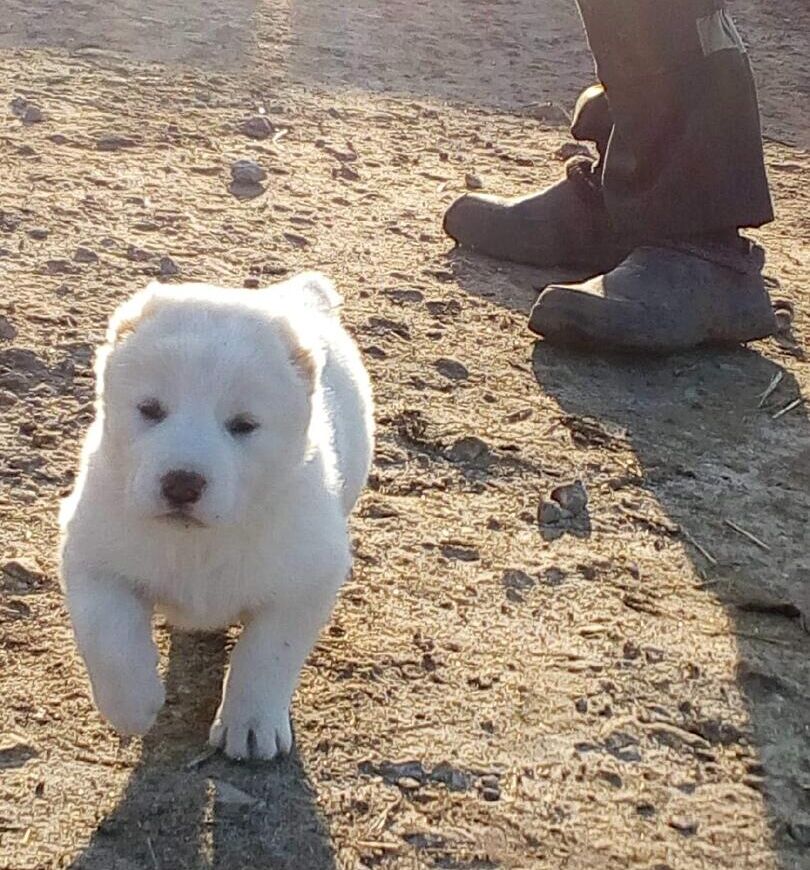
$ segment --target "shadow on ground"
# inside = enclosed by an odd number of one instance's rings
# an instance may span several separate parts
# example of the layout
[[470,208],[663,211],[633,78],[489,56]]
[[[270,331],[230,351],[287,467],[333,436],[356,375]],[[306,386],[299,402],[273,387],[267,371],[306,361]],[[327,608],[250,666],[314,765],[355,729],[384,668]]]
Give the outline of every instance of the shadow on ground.
[[518,106],[550,101],[570,106],[579,90],[593,77],[592,66],[574,0],[507,0],[501,3],[440,3],[435,0],[363,0],[350,4],[327,3],[322,0],[230,0],[226,4],[205,0],[82,0],[66,4],[58,0],[6,0],[0,25],[0,47],[62,49],[90,58],[153,62],[194,67],[208,71],[271,75],[285,72],[287,80],[329,89],[340,88],[435,97],[495,107]]
[[459,286],[467,293],[518,313],[528,315],[541,289],[553,283],[570,283],[587,279],[591,274],[575,267],[539,268],[501,262],[491,258],[478,255],[462,247],[455,247],[448,252],[445,260]]
[[3,19],[0,23],[0,47],[15,48],[63,49],[90,58],[202,66],[210,71],[244,67],[254,59],[257,0],[230,0],[224,4],[215,0],[116,0],[100,3],[95,0],[76,0],[67,4],[60,0],[6,0],[3,5]]
[[202,757],[208,726],[217,707],[226,658],[225,635],[202,636],[172,632],[167,682],[167,703],[153,731],[144,739],[142,756],[116,809],[99,823],[90,843],[71,865],[72,870],[134,870],[138,868],[189,868],[210,867],[231,870],[253,870],[272,867],[276,870],[330,870],[336,866],[328,831],[316,805],[314,793],[298,755],[266,765],[237,765],[219,756],[194,764]]
[[343,5],[314,0],[290,3],[292,41],[289,62],[291,77],[309,82],[381,92],[398,92],[501,108],[516,108],[549,101],[570,108],[577,94],[593,78],[593,66],[574,0],[506,0],[496,3],[440,3],[433,0],[396,0],[382,4],[373,0],[361,0],[350,9]]
[[[807,517],[810,510],[810,424],[803,409],[774,421],[773,414],[800,393],[794,377],[752,349],[662,360],[594,359],[558,351],[538,341],[533,352],[533,369],[539,385],[566,413],[624,429],[643,470],[642,488],[649,491],[677,527],[699,571],[730,616],[738,650],[737,682],[748,709],[752,735],[764,772],[764,792],[774,835],[774,844],[787,867],[805,866],[810,838],[806,785],[810,767],[807,726],[810,721],[810,639],[801,631],[800,616],[810,620],[810,556],[807,545]],[[757,408],[758,396],[781,371],[784,377],[766,410]],[[769,550],[755,544],[730,528],[728,521],[754,533]],[[717,564],[713,565],[692,543],[701,542]]]
[[[534,342],[532,366],[539,388],[556,401],[566,418],[586,422],[580,429],[610,437],[620,431],[642,468],[641,478],[633,484],[652,496],[673,524],[659,533],[679,537],[709,591],[722,603],[730,619],[738,650],[737,684],[748,711],[751,743],[761,764],[762,790],[770,817],[774,847],[785,868],[805,868],[810,837],[810,803],[807,796],[810,766],[810,638],[802,629],[802,619],[810,625],[810,552],[807,545],[807,518],[810,513],[810,421],[803,405],[774,420],[774,415],[800,395],[799,383],[786,369],[752,349],[702,352],[662,359],[613,356],[597,357],[556,349],[526,332],[527,353]],[[459,284],[465,292],[527,315],[540,289],[552,280],[582,277],[510,266],[456,251],[449,258]],[[767,550],[729,527],[728,520],[754,534]],[[781,374],[779,386],[760,408],[760,395]]]
[[[197,68],[206,72],[233,72],[316,87],[435,98],[511,111],[547,103],[570,111],[578,93],[594,80],[593,66],[575,0],[502,0],[484,3],[429,0],[364,0],[339,4],[318,0],[231,0],[224,4],[209,0],[84,0],[5,0],[0,28],[0,48],[63,49],[89,58],[154,62]],[[762,99],[765,133],[804,146],[809,139],[800,95],[809,72],[806,47],[807,12],[801,0],[738,1],[733,11],[750,47]],[[561,124],[559,112],[551,122]]]

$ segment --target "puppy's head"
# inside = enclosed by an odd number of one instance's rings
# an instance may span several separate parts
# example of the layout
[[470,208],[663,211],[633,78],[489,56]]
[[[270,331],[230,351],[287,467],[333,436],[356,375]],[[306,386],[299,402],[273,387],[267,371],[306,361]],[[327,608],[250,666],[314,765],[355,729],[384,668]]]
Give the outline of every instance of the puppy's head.
[[318,384],[322,352],[300,321],[268,306],[262,294],[190,284],[170,286],[152,285],[122,306],[111,319],[106,342],[97,359],[98,406],[103,419],[102,444],[105,459],[120,478],[125,507],[137,515],[184,527],[230,525],[264,514],[292,472],[306,457],[313,394]]

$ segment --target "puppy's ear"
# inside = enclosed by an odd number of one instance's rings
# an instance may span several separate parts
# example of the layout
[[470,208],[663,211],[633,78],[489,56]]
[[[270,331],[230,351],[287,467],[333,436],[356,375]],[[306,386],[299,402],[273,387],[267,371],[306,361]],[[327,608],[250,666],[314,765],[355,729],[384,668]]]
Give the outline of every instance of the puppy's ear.
[[106,335],[106,340],[111,349],[128,335],[134,332],[140,322],[153,310],[156,296],[161,287],[160,283],[152,282],[145,289],[126,301],[118,307],[110,319]]
[[106,333],[106,341],[96,351],[94,368],[96,376],[96,395],[100,399],[103,394],[104,386],[104,377],[109,357],[118,345],[130,334],[136,330],[138,324],[153,310],[157,293],[161,286],[156,282],[152,282],[145,289],[121,304],[111,316]]
[[297,274],[293,277],[266,288],[261,292],[265,293],[269,304],[279,304],[291,305],[295,308],[302,307],[328,316],[339,317],[343,301],[331,279],[319,272],[310,271]]
[[304,347],[299,347],[292,352],[292,360],[294,365],[303,377],[311,394],[314,390],[319,376],[319,368],[316,360],[311,350]]
[[314,392],[318,385],[323,364],[323,351],[314,335],[301,323],[294,324],[287,318],[280,318],[279,322],[281,334],[288,351],[291,362],[307,388],[310,395]]
[[297,300],[301,304],[328,316],[339,317],[343,301],[332,280],[322,273],[310,271],[302,273],[286,283],[290,291],[294,292]]

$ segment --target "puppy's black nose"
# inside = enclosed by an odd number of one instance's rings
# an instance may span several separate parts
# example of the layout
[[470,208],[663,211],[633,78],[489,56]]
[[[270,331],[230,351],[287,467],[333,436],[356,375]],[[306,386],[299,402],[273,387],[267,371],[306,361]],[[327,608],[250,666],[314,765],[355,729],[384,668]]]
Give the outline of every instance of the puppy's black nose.
[[164,475],[161,481],[161,489],[163,497],[174,507],[186,507],[199,501],[207,482],[203,476],[197,473],[183,470],[173,470]]

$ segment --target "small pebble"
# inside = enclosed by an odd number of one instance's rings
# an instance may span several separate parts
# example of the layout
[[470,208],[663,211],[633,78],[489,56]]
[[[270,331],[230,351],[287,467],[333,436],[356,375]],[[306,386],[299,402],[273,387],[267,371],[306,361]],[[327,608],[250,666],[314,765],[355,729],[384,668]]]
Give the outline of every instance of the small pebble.
[[532,577],[524,571],[517,569],[507,569],[502,576],[502,583],[507,589],[518,590],[526,590],[536,586],[536,579]]
[[139,247],[134,245],[129,245],[127,252],[128,259],[137,262],[145,262],[152,259],[153,255],[148,251]]
[[37,585],[44,581],[45,578],[43,574],[33,562],[24,558],[8,560],[2,566],[2,573],[20,588],[28,589]]
[[555,525],[559,523],[565,518],[565,514],[557,503],[549,501],[542,501],[539,507],[538,514],[538,520],[540,524],[544,526],[551,525]]
[[550,497],[555,502],[565,511],[574,516],[576,516],[584,512],[588,503],[588,495],[582,482],[578,480],[573,483],[559,486],[552,490]]
[[698,826],[696,821],[682,816],[675,816],[668,821],[669,826],[680,833],[684,836],[692,836],[697,833]]
[[105,134],[96,139],[96,149],[100,151],[113,152],[123,149],[132,147],[136,145],[135,140],[124,136],[112,134]]
[[408,760],[399,762],[383,762],[379,767],[377,771],[388,783],[398,783],[404,779],[414,780],[418,783],[423,783],[426,777],[426,773],[420,761],[416,760]]
[[488,801],[498,801],[501,796],[501,790],[499,778],[493,774],[486,774],[480,778],[479,785],[482,797]]
[[289,232],[284,232],[284,236],[287,241],[295,247],[302,248],[309,246],[310,242],[306,237],[297,233]]
[[176,262],[169,256],[162,256],[159,261],[159,266],[160,276],[165,278],[175,276],[180,273],[180,269]]
[[62,258],[47,259],[45,266],[49,274],[60,274],[73,272],[77,271],[75,267],[72,267],[70,261]]
[[456,360],[448,358],[441,358],[436,360],[434,364],[436,369],[445,377],[451,380],[466,380],[469,376],[469,371],[463,364]]
[[466,791],[470,786],[470,776],[465,772],[454,767],[447,762],[439,762],[433,769],[429,777],[431,781],[443,784],[451,791]]
[[451,461],[465,464],[473,464],[484,465],[488,464],[491,458],[489,447],[483,440],[474,436],[467,436],[457,441],[451,448],[449,452],[449,457]]
[[74,253],[73,259],[75,262],[86,263],[96,263],[99,259],[95,251],[85,246],[79,246]]
[[41,123],[44,119],[43,111],[36,105],[21,97],[15,97],[10,104],[10,109],[13,115],[19,119],[25,124]]
[[13,341],[17,334],[17,329],[4,315],[0,315],[0,339],[8,341]]
[[415,303],[422,302],[424,297],[421,291],[413,289],[394,289],[385,291],[386,296],[398,304]]
[[245,135],[256,140],[263,140],[269,138],[275,131],[275,126],[265,116],[259,115],[248,118],[243,121],[240,127],[240,131]]
[[255,805],[259,802],[257,798],[250,794],[224,781],[211,778],[207,781],[213,786],[214,796],[214,803],[237,806],[251,806]]
[[241,183],[257,184],[267,178],[267,173],[259,164],[252,160],[248,159],[241,159],[234,162],[231,166],[230,170],[233,181]]
[[267,173],[257,162],[247,159],[242,159],[234,162],[230,169],[232,180],[228,188],[230,193],[240,200],[247,200],[256,198],[264,193],[265,189],[261,182],[267,177]]
[[633,640],[629,640],[625,642],[623,649],[623,658],[627,660],[634,660],[639,658],[641,654],[641,649]]
[[466,562],[478,561],[480,558],[480,554],[477,548],[460,545],[446,544],[441,546],[441,551],[444,556],[449,559]]
[[21,119],[24,124],[30,124],[39,123],[44,120],[44,116],[42,110],[38,107],[30,103],[26,108]]
[[602,770],[597,773],[598,777],[615,788],[621,788],[623,783],[622,778],[616,773],[612,771]]

